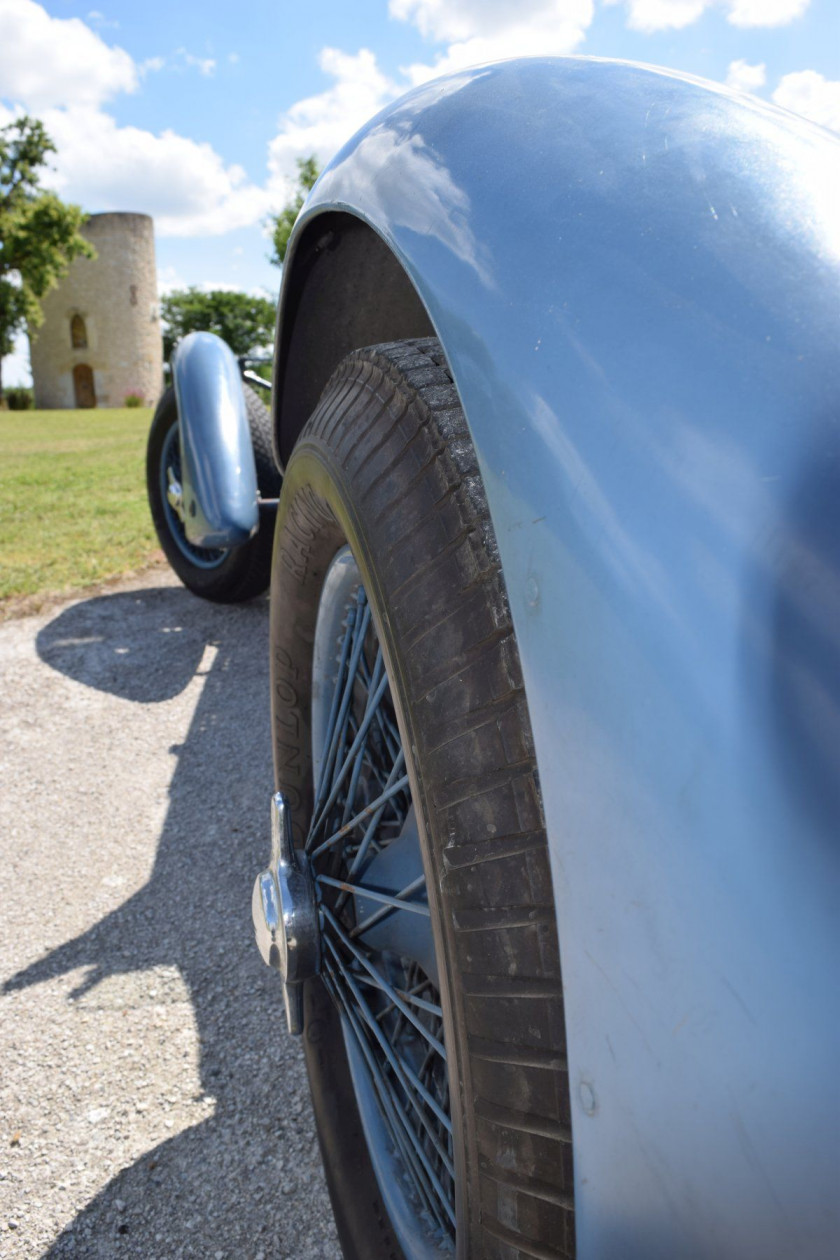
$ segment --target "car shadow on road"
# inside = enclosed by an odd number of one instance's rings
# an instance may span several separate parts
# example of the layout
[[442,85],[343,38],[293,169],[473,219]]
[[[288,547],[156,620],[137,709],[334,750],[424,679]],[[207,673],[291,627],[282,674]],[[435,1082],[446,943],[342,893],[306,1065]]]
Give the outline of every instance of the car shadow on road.
[[261,963],[254,947],[250,919],[250,885],[267,849],[267,802],[272,783],[268,702],[267,601],[227,609],[201,602],[177,587],[102,596],[67,608],[41,631],[36,645],[43,661],[73,679],[131,701],[154,704],[179,694],[209,657],[208,644],[216,650],[171,782],[169,805],[151,876],[145,886],[92,928],[6,981],[5,991],[21,989],[84,967],[87,975],[73,996],[88,992],[107,977],[162,966],[177,967],[189,991],[198,1031],[200,1080],[205,1093],[216,1098],[215,1114],[155,1148],[113,1178],[52,1245],[48,1257],[228,1257],[337,1255],[332,1221],[318,1165],[301,1056],[282,1029],[282,1003],[276,979]]

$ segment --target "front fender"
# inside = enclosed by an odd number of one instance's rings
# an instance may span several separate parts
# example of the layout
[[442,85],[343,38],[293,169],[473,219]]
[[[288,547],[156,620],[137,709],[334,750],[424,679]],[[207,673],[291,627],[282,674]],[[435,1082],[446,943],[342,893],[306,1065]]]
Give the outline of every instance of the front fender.
[[193,332],[180,341],[173,359],[173,376],[178,409],[182,475],[182,495],[185,531],[190,544],[207,548],[226,548],[243,544],[257,531],[259,524],[256,471],[244,396],[237,360],[223,339],[209,332]]
[[380,114],[338,155],[317,185],[295,232],[284,279],[276,369],[281,385],[302,283],[295,264],[324,215],[347,214],[368,224],[398,261],[449,355],[484,475],[522,658],[549,834],[564,974],[572,1094],[579,1256],[589,1259],[832,1256],[837,1245],[837,906],[840,816],[840,236],[836,211],[839,145],[831,136],[789,114],[684,77],[624,63],[538,59],[487,66],[428,84]]

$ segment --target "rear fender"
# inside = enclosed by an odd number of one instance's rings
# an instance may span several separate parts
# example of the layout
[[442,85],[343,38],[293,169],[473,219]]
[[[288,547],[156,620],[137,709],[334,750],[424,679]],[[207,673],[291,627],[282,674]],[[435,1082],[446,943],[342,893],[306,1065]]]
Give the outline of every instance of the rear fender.
[[[429,330],[440,336],[463,403],[485,484],[521,656],[546,816],[562,957],[572,1101],[578,1255],[584,1260],[690,1260],[837,1255],[837,904],[840,822],[840,261],[837,139],[800,118],[706,83],[628,64],[573,58],[501,62],[428,83],[375,117],[336,157],[313,190],[293,235],[284,275],[275,371],[278,445],[287,456],[307,409],[354,336],[361,345]],[[487,1123],[487,1151],[504,1152],[504,1133]],[[375,268],[357,284],[364,238]]]

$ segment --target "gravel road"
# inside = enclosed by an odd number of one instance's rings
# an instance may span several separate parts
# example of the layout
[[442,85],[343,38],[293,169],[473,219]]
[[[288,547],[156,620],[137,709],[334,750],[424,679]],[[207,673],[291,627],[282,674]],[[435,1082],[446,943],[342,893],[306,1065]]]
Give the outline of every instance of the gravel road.
[[203,604],[161,569],[120,588],[0,627],[0,1257],[241,1260],[326,1259],[340,1255],[320,1164],[300,1046],[284,1032],[280,987],[254,949],[250,919],[251,880],[268,855],[268,803],[271,786],[267,666],[267,602],[229,609]]

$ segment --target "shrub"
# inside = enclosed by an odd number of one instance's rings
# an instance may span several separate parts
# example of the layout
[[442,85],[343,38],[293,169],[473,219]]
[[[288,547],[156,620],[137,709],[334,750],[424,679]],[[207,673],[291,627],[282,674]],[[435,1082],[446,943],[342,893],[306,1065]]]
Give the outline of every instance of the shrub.
[[140,407],[144,405],[144,401],[143,397],[135,393],[131,393],[125,397],[124,402],[125,407],[130,408]]
[[22,387],[12,387],[5,390],[5,400],[7,405],[10,410],[29,410],[34,408],[34,394],[31,388],[20,386]]

